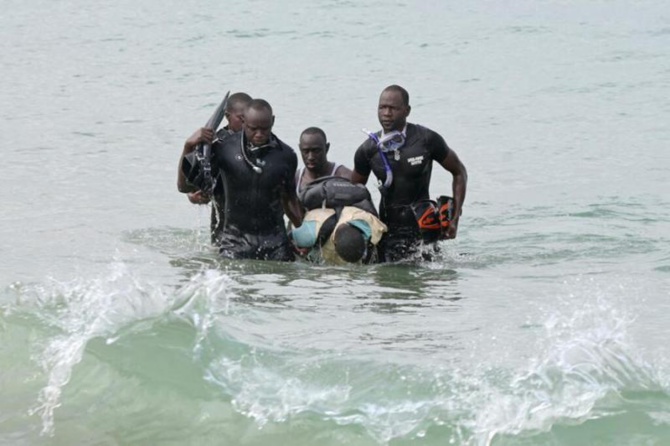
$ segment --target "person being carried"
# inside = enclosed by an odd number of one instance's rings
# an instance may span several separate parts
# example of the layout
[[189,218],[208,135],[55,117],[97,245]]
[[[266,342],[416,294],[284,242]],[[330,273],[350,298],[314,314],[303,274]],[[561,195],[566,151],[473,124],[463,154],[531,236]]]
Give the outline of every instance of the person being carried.
[[319,263],[342,264],[347,263],[373,263],[377,261],[376,247],[387,228],[379,219],[368,190],[364,185],[354,184],[347,178],[328,176],[315,179],[301,191],[299,198],[301,203],[307,210],[301,226],[291,231],[291,237],[297,249],[307,260]]
[[[324,131],[317,127],[309,127],[301,133],[299,143],[304,168],[296,172],[296,189],[300,201],[307,212],[299,229],[291,233],[297,252],[306,259],[315,262],[339,263],[364,261],[371,262],[376,260],[376,245],[386,227],[378,219],[367,189],[363,186],[353,186],[350,182],[351,170],[342,165],[328,161],[327,156],[330,146]],[[333,187],[338,187],[340,197],[344,196],[343,191],[348,190],[350,195],[335,206],[323,208],[325,195],[317,198],[317,194],[325,193]],[[343,255],[337,254],[336,245]],[[346,181],[338,181],[335,176]]]
[[[367,132],[369,137],[356,151],[352,179],[354,183],[366,184],[372,171],[380,184],[381,198],[379,208],[380,219],[388,226],[388,232],[380,243],[380,254],[382,261],[396,261],[414,256],[421,251],[421,245],[427,244],[433,246],[441,238],[454,239],[457,234],[459,220],[466,194],[467,170],[457,155],[438,133],[419,125],[407,123],[407,118],[411,110],[408,91],[397,85],[385,87],[380,96],[378,106],[378,119],[382,127],[381,132]],[[429,198],[429,190],[433,161],[437,162],[453,176],[452,197],[442,197],[437,207]]]
[[[211,169],[213,177],[222,183],[225,206],[223,227],[217,241],[220,254],[223,258],[292,261],[294,256],[284,223],[284,214],[296,227],[301,224],[303,211],[297,199],[294,174],[297,168],[297,156],[294,150],[271,133],[275,120],[271,105],[263,99],[253,99],[246,107],[243,117],[243,131],[231,135],[222,140],[214,140],[214,132],[201,129],[198,137],[194,139],[195,144],[212,143]],[[189,145],[184,148],[184,155],[188,155],[196,147]],[[196,177],[198,172],[189,172],[189,177]],[[197,162],[192,168],[198,169]]]
[[[197,170],[192,169],[194,162],[194,148],[204,140],[201,138],[202,132],[208,130],[200,128],[188,138],[184,145],[183,154],[189,154],[182,156],[178,171],[178,190],[186,193],[190,203],[203,205],[212,202],[210,228],[212,244],[216,244],[217,239],[223,230],[225,202],[223,190],[221,181],[216,183],[211,197],[191,182],[195,179],[186,175]],[[228,124],[216,132],[215,139],[222,141],[231,135],[242,130],[244,110],[252,99],[247,93],[239,92],[229,96],[224,117]]]

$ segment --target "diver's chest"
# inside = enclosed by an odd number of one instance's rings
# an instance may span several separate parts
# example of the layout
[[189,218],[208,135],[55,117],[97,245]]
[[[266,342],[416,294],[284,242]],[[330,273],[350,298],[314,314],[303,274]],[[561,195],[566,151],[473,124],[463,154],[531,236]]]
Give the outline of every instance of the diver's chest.
[[[431,161],[430,155],[427,151],[420,147],[404,147],[399,150],[386,152],[386,157],[391,168],[395,175],[400,174],[410,176],[418,176],[424,173],[430,165]],[[381,174],[385,169],[384,162],[379,153],[375,157],[374,167],[375,171]]]

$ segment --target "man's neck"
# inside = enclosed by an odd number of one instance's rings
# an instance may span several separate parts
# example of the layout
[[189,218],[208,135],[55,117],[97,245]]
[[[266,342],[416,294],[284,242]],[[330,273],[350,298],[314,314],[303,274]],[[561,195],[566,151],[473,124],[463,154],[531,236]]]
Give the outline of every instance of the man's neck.
[[310,180],[314,180],[329,175],[335,163],[331,162],[326,162],[320,170],[314,169],[307,169],[306,167],[306,172]]
[[267,149],[272,148],[276,146],[276,139],[271,135],[268,140],[264,143],[260,145],[256,146],[250,141],[246,138],[246,135],[243,136],[245,142],[245,146],[248,151],[252,153],[257,153],[259,148]]
[[381,135],[382,137],[388,133],[391,133],[397,131],[401,133],[405,136],[406,136],[407,126],[408,125],[407,122],[406,122],[402,129],[398,129],[398,130],[395,129],[388,132],[387,132],[382,129]]

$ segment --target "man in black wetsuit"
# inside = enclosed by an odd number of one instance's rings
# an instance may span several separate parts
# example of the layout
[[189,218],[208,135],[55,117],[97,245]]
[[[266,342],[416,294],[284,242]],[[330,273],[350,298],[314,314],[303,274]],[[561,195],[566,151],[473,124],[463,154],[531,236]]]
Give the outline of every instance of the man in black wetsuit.
[[[209,196],[188,180],[193,180],[192,173],[198,171],[191,168],[195,163],[193,151],[201,137],[202,128],[198,130],[185,141],[183,154],[190,154],[181,158],[178,173],[178,189],[182,192],[186,192],[189,201],[194,204],[207,204],[213,198],[210,225],[212,243],[217,245],[217,240],[223,229],[225,204],[222,183],[217,181],[213,193],[213,197]],[[240,92],[230,95],[226,106],[225,117],[228,124],[216,132],[216,137],[221,141],[234,133],[239,132],[243,127],[243,117],[245,109],[252,99],[247,93]]]
[[[456,154],[436,132],[418,125],[407,123],[407,117],[410,113],[409,96],[405,89],[397,85],[391,85],[383,90],[380,96],[378,108],[378,118],[382,128],[381,132],[369,134],[369,138],[356,150],[352,182],[365,184],[372,171],[380,183],[381,199],[379,209],[380,218],[388,227],[388,232],[379,244],[381,260],[391,262],[414,256],[423,244],[433,244],[440,238],[456,238],[459,219],[466,194],[467,170]],[[452,209],[453,217],[444,231],[427,229],[439,216],[432,212],[429,191],[433,161],[437,162],[453,176],[452,188],[453,200]],[[428,216],[431,224],[422,225],[421,220],[426,221]]]
[[274,117],[270,104],[261,99],[253,99],[245,109],[243,131],[230,135],[222,141],[213,142],[215,132],[202,128],[194,143],[212,142],[212,175],[222,183],[225,204],[223,229],[218,239],[220,254],[224,258],[292,261],[294,256],[287,234],[284,221],[285,213],[295,226],[300,226],[302,218],[302,210],[296,197],[294,176],[297,165],[297,157],[295,151],[276,137],[272,132]]

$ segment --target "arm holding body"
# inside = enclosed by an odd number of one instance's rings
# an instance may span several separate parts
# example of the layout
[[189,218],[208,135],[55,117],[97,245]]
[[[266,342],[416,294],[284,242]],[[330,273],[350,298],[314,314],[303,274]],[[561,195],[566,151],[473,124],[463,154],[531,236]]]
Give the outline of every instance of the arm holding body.
[[204,192],[200,190],[196,190],[198,191],[187,193],[188,200],[193,204],[206,204],[210,202],[211,198]]
[[363,143],[357,150],[354,157],[354,168],[351,174],[351,181],[355,184],[361,184],[366,185],[371,171],[371,168],[369,160],[365,155],[365,143]]
[[365,176],[354,170],[352,173],[351,179],[353,183],[357,184],[361,184],[365,185],[367,183],[369,175]]
[[283,190],[281,194],[281,200],[284,211],[290,222],[292,223],[293,227],[297,228],[301,226],[304,214],[303,209],[299,201],[294,188],[290,190]]
[[293,227],[297,228],[301,226],[304,215],[304,211],[297,195],[296,186],[297,156],[293,153],[288,164],[288,172],[291,172],[286,177],[281,189],[280,196],[281,201],[284,212],[293,226]]

